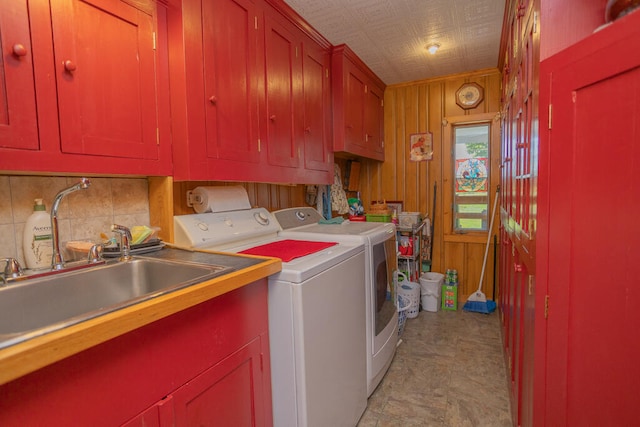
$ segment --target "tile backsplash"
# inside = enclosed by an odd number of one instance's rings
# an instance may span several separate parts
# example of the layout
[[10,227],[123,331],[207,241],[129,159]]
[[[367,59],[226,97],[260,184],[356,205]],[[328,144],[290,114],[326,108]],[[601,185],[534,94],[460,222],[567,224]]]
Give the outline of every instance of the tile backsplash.
[[[88,189],[77,191],[68,195],[62,200],[58,212],[58,220],[61,242],[72,240],[85,240],[100,241],[100,232],[111,236],[110,227],[114,223],[130,227],[137,225],[149,225],[149,207],[148,182],[146,178],[90,178],[91,184]],[[15,257],[24,266],[22,238],[25,222],[33,211],[34,198],[42,198],[48,213],[57,193],[79,181],[79,177],[26,176],[0,175],[0,258]]]

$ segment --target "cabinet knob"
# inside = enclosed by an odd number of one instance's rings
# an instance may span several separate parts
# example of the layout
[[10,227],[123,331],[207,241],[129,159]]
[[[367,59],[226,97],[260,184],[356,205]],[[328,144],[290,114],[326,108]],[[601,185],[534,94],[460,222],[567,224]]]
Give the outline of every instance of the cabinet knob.
[[520,264],[516,263],[515,265],[514,263],[514,271],[517,272],[522,272],[522,264]]
[[347,127],[346,128],[351,130],[352,128],[353,130],[353,125],[349,124],[345,126]]
[[16,43],[18,44],[14,44],[12,48],[13,54],[18,57],[22,57],[27,55],[27,51],[23,44]]
[[270,121],[274,122],[276,120],[276,116],[275,115],[271,115],[269,118]]
[[75,71],[77,67],[75,63],[74,62],[70,60],[67,60],[63,63],[65,70],[70,72]]
[[310,127],[306,127],[305,129],[305,133],[309,134],[311,133],[311,129]]
[[217,102],[217,97],[215,96],[211,96],[209,99],[210,103],[212,104],[216,104]]

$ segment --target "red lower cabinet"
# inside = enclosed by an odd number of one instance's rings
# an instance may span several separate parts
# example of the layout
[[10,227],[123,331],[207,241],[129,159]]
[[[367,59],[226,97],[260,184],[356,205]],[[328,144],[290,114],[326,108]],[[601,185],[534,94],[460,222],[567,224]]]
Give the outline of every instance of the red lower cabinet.
[[[260,337],[256,339],[189,382],[170,395],[167,402],[160,402],[160,413],[161,425],[192,426],[208,425],[214,419],[217,425],[226,426],[243,426],[266,425],[267,416],[271,414],[271,409],[254,403],[264,401],[264,392],[261,379],[261,348]],[[169,420],[169,424],[164,423]]]
[[272,421],[266,280],[261,280],[116,338],[4,385],[0,386],[0,426],[44,425],[53,426],[89,425],[94,426],[183,426],[206,425],[235,426],[272,426]]

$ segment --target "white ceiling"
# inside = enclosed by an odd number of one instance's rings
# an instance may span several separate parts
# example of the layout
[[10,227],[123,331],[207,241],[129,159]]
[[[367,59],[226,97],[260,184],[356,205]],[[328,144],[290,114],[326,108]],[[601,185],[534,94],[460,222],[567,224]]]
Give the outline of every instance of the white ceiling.
[[[346,43],[387,85],[425,79],[498,66],[499,51],[505,0],[283,0],[334,45]],[[426,46],[434,41],[441,45],[436,55],[427,53]]]

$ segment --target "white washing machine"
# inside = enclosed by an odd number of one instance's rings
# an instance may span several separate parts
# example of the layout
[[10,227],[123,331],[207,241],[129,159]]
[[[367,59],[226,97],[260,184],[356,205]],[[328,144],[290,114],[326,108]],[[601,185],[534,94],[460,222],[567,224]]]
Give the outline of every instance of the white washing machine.
[[273,213],[283,230],[278,234],[282,237],[324,241],[336,241],[353,244],[364,244],[365,252],[366,307],[367,371],[367,396],[371,395],[384,376],[395,354],[398,338],[398,313],[393,298],[387,294],[387,289],[393,280],[393,274],[397,269],[396,225],[390,223],[345,221],[339,224],[321,224],[322,216],[316,209],[307,207],[284,209]]
[[184,246],[237,253],[247,251],[251,253],[270,256],[280,256],[283,250],[291,260],[283,263],[282,271],[269,277],[269,334],[274,426],[355,426],[366,408],[367,400],[365,347],[365,306],[362,296],[365,292],[365,258],[363,244],[341,242],[304,256],[295,256],[296,247],[308,254],[315,242],[277,236],[280,227],[270,213],[262,208],[174,216],[175,243]]

